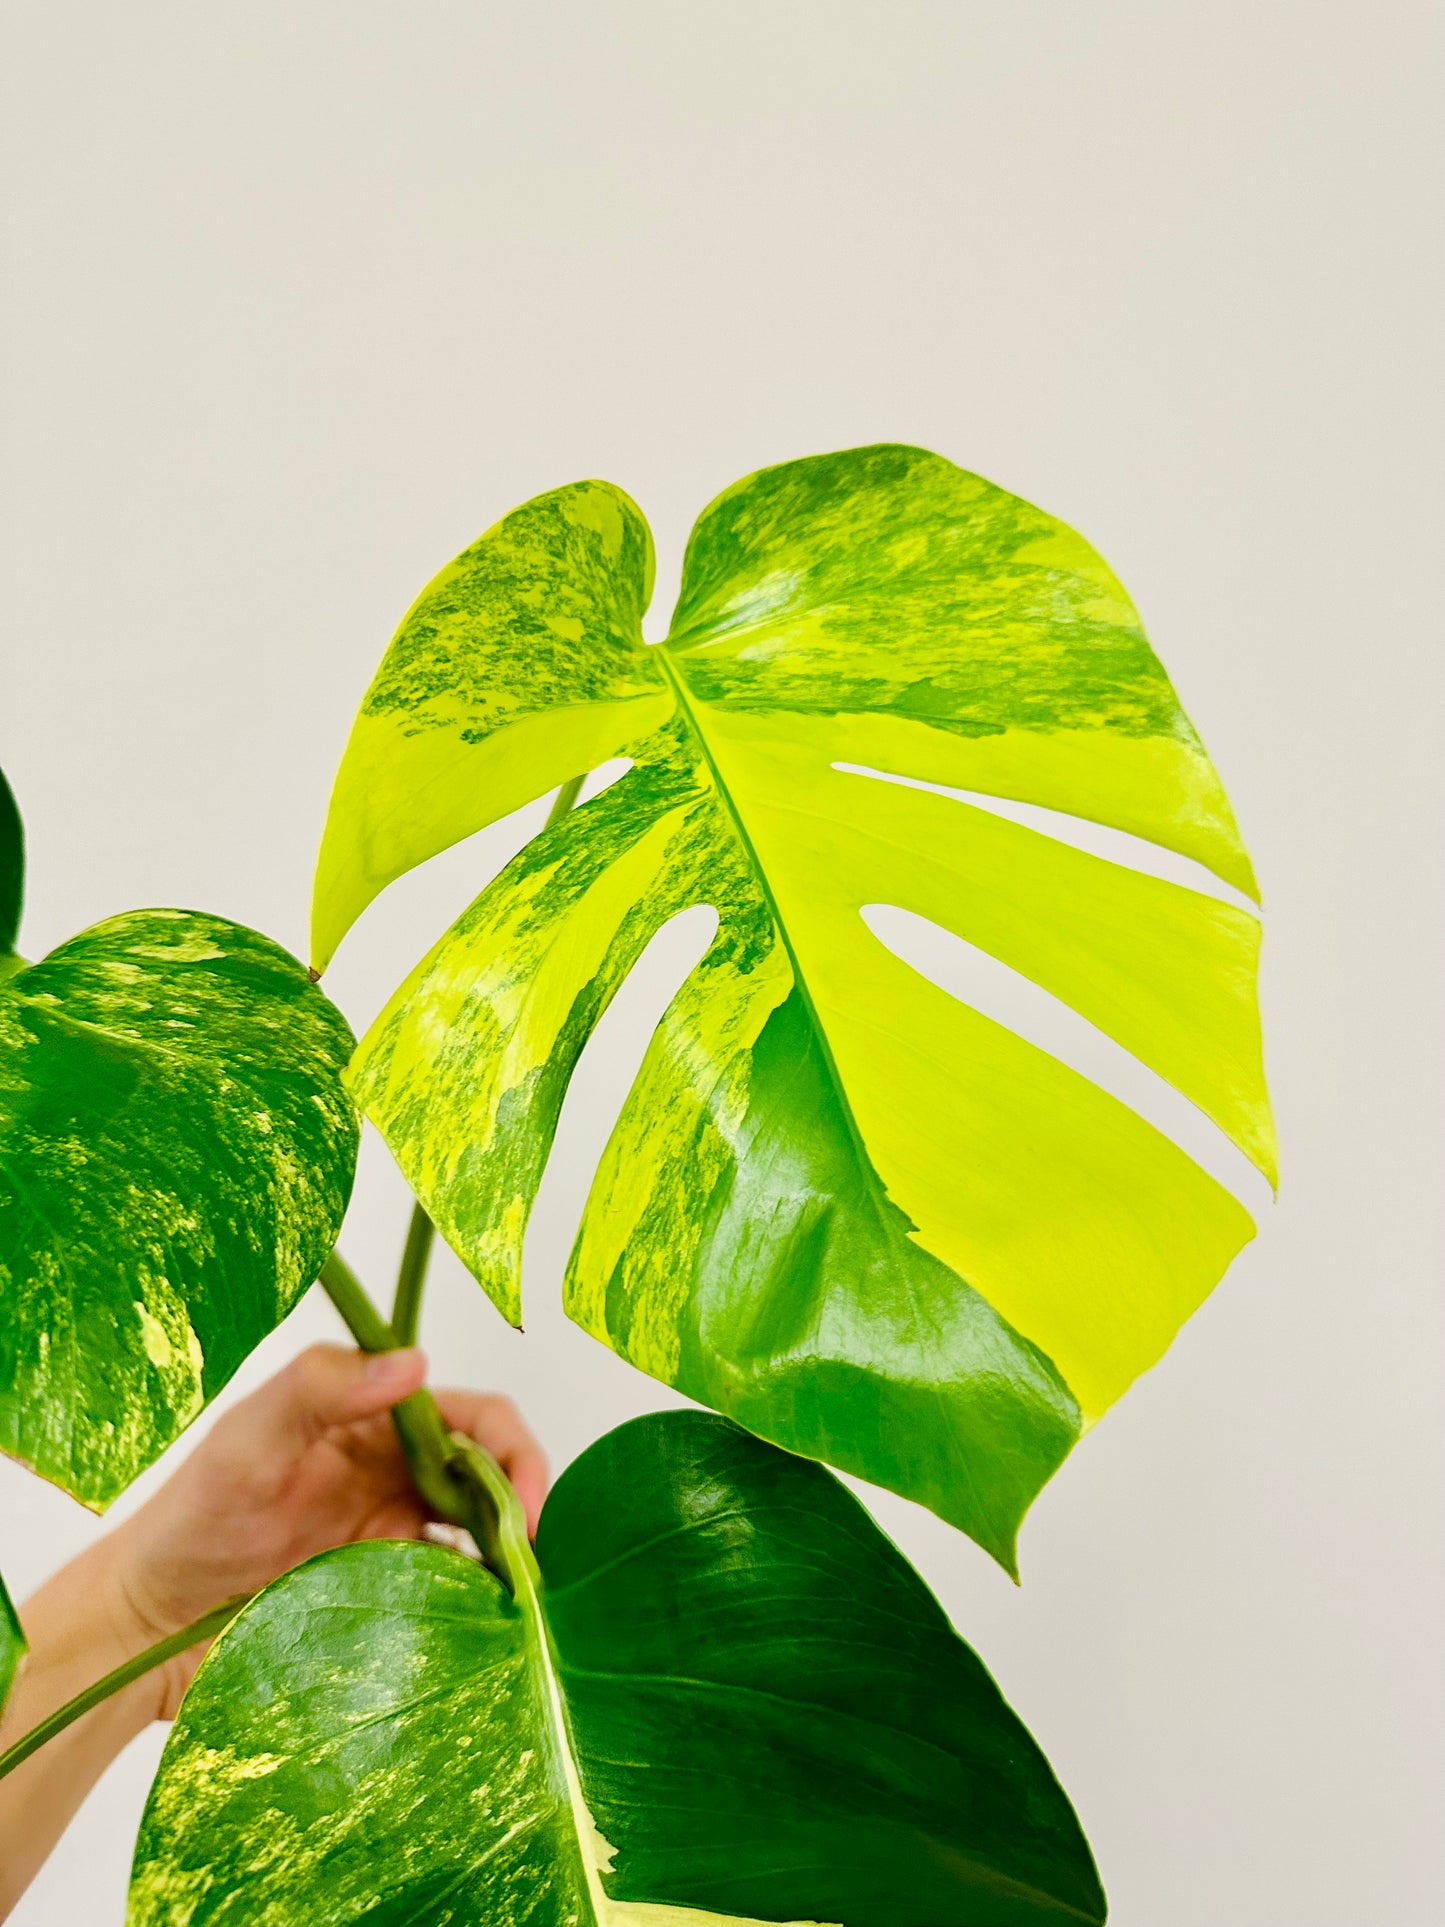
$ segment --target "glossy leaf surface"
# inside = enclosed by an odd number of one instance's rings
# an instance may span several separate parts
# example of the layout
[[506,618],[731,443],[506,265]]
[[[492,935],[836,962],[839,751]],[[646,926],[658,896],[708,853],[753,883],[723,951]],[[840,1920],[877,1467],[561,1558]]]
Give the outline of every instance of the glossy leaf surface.
[[157,909],[110,918],[0,984],[0,1447],[100,1510],[171,1442],[309,1286],[335,1238],[350,1190],[358,1123],[338,1076],[353,1041],[343,1019],[288,953],[257,933],[208,915]]
[[429,1926],[701,1927],[715,1921],[822,1921],[857,1927],[1031,1927],[1104,1918],[1103,1895],[1074,1815],[1041,1754],[916,1575],[852,1497],[822,1468],[777,1451],[715,1416],[688,1411],[633,1421],[570,1467],[545,1506],[533,1568],[515,1505],[506,1526],[517,1597],[454,1553],[419,1544],[363,1544],[326,1555],[277,1582],[220,1637],[180,1710],[142,1825],[133,1888],[131,1926],[427,1921]]
[[[514,1323],[524,1230],[574,1063],[617,987],[661,924],[694,903],[717,908],[717,938],[663,1018],[597,1175],[565,1285],[570,1314],[625,1358],[769,1438],[923,1501],[1011,1565],[1022,1513],[1078,1436],[1163,1350],[1253,1230],[1245,1210],[1172,1142],[1098,1085],[925,980],[873,935],[861,912],[889,904],[924,917],[1032,980],[1189,1097],[1268,1174],[1275,1161],[1254,997],[1259,922],[1234,904],[1102,859],[919,782],[1041,804],[1154,841],[1249,891],[1253,878],[1219,782],[1115,578],[1077,534],[1016,498],[922,450],[882,446],[794,463],[749,477],[710,506],[693,531],[669,641],[651,648],[640,637],[652,566],[640,515],[621,493],[590,482],[537,499],[476,543],[419,603],[387,656],[343,765],[317,877],[318,960],[382,879],[606,754],[631,758],[628,774],[531,843],[437,945],[365,1037],[353,1085],[438,1227]],[[444,760],[453,808],[443,824],[414,782],[425,755]]]
[[17,1669],[27,1649],[27,1643],[17,1614],[2,1577],[0,1577],[0,1715],[4,1710]]

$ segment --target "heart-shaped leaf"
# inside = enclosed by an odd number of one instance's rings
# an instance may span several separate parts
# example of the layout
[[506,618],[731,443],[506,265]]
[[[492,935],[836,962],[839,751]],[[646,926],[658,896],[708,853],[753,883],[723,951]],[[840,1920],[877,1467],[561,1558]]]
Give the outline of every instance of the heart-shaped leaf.
[[105,1506],[177,1436],[312,1282],[339,1229],[354,1170],[359,1124],[338,1077],[353,1042],[345,1022],[292,956],[252,930],[201,913],[152,909],[101,922],[0,984],[0,1447],[97,1510]]
[[716,906],[718,935],[661,1023],[596,1177],[566,1283],[570,1315],[638,1366],[773,1440],[921,1500],[1011,1565],[1022,1513],[1081,1432],[1156,1358],[1253,1230],[1245,1210],[1189,1157],[1113,1095],[921,977],[873,935],[863,911],[893,905],[935,923],[1049,991],[1194,1101],[1269,1174],[1274,1156],[1254,997],[1258,920],[1235,905],[1090,854],[927,784],[1065,810],[1182,853],[1246,892],[1253,877],[1220,785],[1117,581],[1080,537],[1040,511],[925,451],[883,446],[794,463],[750,477],[713,503],[694,529],[669,640],[649,648],[640,635],[652,571],[646,524],[621,492],[589,482],[532,501],[471,547],[417,603],[386,656],[343,762],[318,870],[314,930],[319,963],[383,881],[604,755],[627,754],[630,772],[530,844],[439,943],[362,1041],[352,1083],[433,1219],[510,1320],[518,1321],[522,1238],[573,1065],[614,992],[658,927],[688,905]]
[[426,1921],[429,1927],[493,1927],[501,1921],[611,1927],[706,1927],[706,1922],[809,1921],[860,1927],[1026,1927],[1104,1919],[1105,1904],[1078,1822],[1041,1753],[915,1573],[832,1475],[704,1413],[638,1419],[608,1436],[569,1468],[546,1503],[533,1566],[518,1509],[503,1490],[503,1543],[517,1597],[458,1555],[421,1544],[365,1544],[325,1555],[277,1582],[224,1632],[199,1672],[172,1732],[141,1828],[132,1893],[131,1927],[240,1921]]

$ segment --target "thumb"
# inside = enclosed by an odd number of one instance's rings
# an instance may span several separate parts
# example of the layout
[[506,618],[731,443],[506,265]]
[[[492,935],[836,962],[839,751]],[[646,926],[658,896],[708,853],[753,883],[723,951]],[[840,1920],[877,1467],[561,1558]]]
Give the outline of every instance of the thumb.
[[428,1364],[417,1347],[369,1355],[334,1345],[317,1344],[304,1351],[260,1389],[238,1404],[215,1429],[229,1456],[243,1458],[252,1475],[282,1472],[330,1428],[379,1414],[421,1387]]

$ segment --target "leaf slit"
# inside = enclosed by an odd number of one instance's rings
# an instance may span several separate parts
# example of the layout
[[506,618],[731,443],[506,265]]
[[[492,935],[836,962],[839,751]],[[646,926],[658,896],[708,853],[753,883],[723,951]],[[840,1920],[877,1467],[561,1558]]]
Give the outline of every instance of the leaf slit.
[[872,934],[894,955],[940,989],[1083,1076],[1143,1118],[1224,1187],[1256,1219],[1273,1198],[1267,1179],[1201,1109],[1125,1048],[1051,992],[926,917],[895,905],[876,903],[863,905],[859,913]]
[[830,767],[839,772],[959,800],[1106,861],[1213,897],[1259,917],[1260,905],[1247,894],[1224,881],[1202,863],[1171,850],[1144,837],[1053,808],[837,760]]

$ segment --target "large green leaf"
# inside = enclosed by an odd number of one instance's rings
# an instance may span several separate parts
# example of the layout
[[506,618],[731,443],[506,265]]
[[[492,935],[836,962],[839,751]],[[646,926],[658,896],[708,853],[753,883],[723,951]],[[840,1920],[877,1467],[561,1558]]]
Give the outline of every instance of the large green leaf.
[[338,1077],[353,1042],[344,1021],[293,957],[254,931],[199,913],[157,909],[112,917],[0,984],[0,1446],[96,1509],[103,1508],[174,1439],[311,1284],[340,1227],[354,1168],[359,1124]]
[[342,765],[318,871],[314,929],[318,964],[382,881],[600,757],[625,752],[629,773],[530,844],[437,945],[362,1041],[352,1086],[439,1227],[507,1316],[518,1322],[521,1241],[570,1073],[612,994],[662,922],[693,903],[717,907],[718,935],[661,1023],[595,1180],[565,1287],[571,1316],[634,1363],[769,1438],[923,1501],[1010,1565],[1022,1513],[1078,1436],[1159,1355],[1253,1230],[1245,1210],[1172,1142],[1096,1084],[923,979],[872,934],[860,911],[892,904],[931,920],[1053,993],[1191,1099],[1268,1174],[1275,1159],[1253,994],[1259,922],[1234,904],[1095,856],[919,782],[1044,804],[1154,841],[1249,891],[1252,877],[1221,787],[1120,587],[1092,549],[1061,523],[933,454],[882,446],[798,462],[753,475],[713,503],[694,528],[669,641],[651,648],[640,637],[652,566],[644,523],[626,496],[593,482],[538,498],[481,539],[421,598],[387,654]]
[[18,1666],[27,1649],[27,1643],[17,1614],[1,1576],[0,1578],[0,1714],[3,1714]]
[[131,1927],[367,1922],[487,1927],[700,1927],[713,1920],[841,1922],[848,1927],[1017,1927],[1104,1919],[1104,1898],[1076,1819],[1042,1755],[915,1573],[828,1472],[763,1444],[723,1420],[694,1411],[639,1419],[611,1434],[569,1468],[546,1504],[533,1564],[518,1510],[503,1491],[503,1545],[516,1596],[454,1553],[418,1544],[364,1544],[326,1555],[277,1582],[220,1637],[181,1708],[142,1825],[132,1892]]

